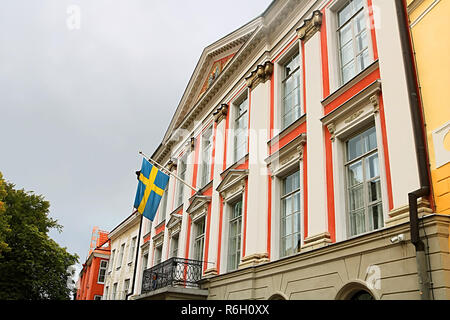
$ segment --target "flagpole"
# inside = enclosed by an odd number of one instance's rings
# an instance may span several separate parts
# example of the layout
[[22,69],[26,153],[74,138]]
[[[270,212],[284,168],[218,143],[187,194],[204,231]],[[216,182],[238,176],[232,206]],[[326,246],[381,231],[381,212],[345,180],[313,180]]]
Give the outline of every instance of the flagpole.
[[148,161],[153,163],[163,169],[170,175],[171,175],[178,180],[196,192],[198,192],[198,190],[190,185],[182,179],[180,178],[176,175],[171,172],[163,166],[143,153],[142,151],[139,151],[139,155],[140,154],[145,157]]

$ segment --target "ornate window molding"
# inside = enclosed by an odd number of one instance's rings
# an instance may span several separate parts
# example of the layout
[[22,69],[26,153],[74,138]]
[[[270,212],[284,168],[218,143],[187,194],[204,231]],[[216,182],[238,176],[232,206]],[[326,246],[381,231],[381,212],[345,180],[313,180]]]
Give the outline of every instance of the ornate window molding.
[[216,189],[220,194],[225,202],[228,202],[245,191],[245,182],[248,176],[248,170],[242,170],[232,169],[228,171],[223,179]]
[[291,169],[295,166],[299,167],[299,163],[303,158],[303,150],[306,143],[306,135],[307,134],[303,133],[298,136],[292,141],[267,158],[265,160],[273,176],[281,176]]
[[172,214],[171,212],[170,218],[168,221],[166,226],[170,236],[173,236],[180,233],[181,229],[182,219],[182,215],[174,212]]
[[195,195],[190,199],[190,204],[186,211],[191,217],[193,223],[201,218],[206,216],[208,210],[208,206],[211,201],[211,196]]

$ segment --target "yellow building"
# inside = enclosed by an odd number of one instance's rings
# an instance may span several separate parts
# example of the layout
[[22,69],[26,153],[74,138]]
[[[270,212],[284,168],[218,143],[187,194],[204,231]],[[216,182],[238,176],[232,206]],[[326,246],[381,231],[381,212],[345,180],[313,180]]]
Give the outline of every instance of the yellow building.
[[450,51],[450,38],[447,33],[450,28],[450,0],[407,0],[409,18],[413,47],[415,54],[417,72],[422,106],[424,111],[425,129],[429,154],[429,159],[432,183],[432,189],[436,213],[450,214],[450,89],[450,60],[448,56]]

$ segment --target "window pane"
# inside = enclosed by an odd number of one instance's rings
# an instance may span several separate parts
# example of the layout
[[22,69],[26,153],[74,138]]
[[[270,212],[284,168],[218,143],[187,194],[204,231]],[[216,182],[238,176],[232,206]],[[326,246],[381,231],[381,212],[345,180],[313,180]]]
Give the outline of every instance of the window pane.
[[349,42],[349,43],[343,46],[341,50],[341,62],[343,66],[345,66],[354,59],[354,53],[353,46],[352,42]]
[[342,71],[343,83],[345,83],[352,79],[356,74],[354,61],[352,61],[352,62],[345,66]]
[[363,11],[361,11],[355,18],[355,29],[356,33],[360,33],[361,31],[366,29],[366,20],[365,15]]
[[354,9],[356,13],[359,9],[363,8],[364,4],[364,0],[353,0],[354,4]]
[[373,202],[376,201],[381,200],[381,188],[380,179],[375,180],[371,181],[368,183],[369,197],[369,202]]
[[356,235],[365,232],[366,228],[365,227],[365,219],[364,210],[358,210],[360,211],[351,212],[350,215],[350,234],[352,235]]
[[285,217],[291,214],[292,212],[292,201],[291,197],[288,197],[284,199],[284,215]]
[[293,195],[293,211],[295,212],[299,212],[300,210],[300,192],[298,192]]
[[341,46],[342,48],[345,44],[350,43],[350,42],[352,39],[352,28],[351,24],[349,24],[345,26],[339,31],[340,48]]
[[357,51],[358,53],[362,51],[368,47],[368,44],[367,33],[368,32],[364,31],[363,32],[356,36]]
[[378,156],[377,152],[366,159],[366,174],[368,179],[374,178],[379,176],[379,169]]
[[364,207],[364,192],[363,185],[360,185],[360,186],[353,188],[349,190],[349,206],[351,211],[359,209]]
[[363,53],[357,56],[357,66],[359,71],[363,70],[364,69],[368,66],[370,62],[369,61],[369,53],[367,49],[363,51]]
[[297,211],[297,213],[293,214],[293,232],[295,233],[299,233],[300,231],[300,215]]
[[285,69],[285,74],[287,78],[293,71],[299,67],[299,54],[296,54],[289,63],[286,64]]
[[353,186],[362,183],[363,181],[362,163],[363,162],[359,161],[358,162],[351,164],[348,168],[348,178],[349,186]]
[[379,205],[374,205],[369,207],[369,226],[370,230],[375,230],[381,228],[383,225],[383,219],[382,208],[381,204],[377,204]]
[[349,2],[344,8],[339,11],[338,16],[339,22],[339,26],[342,26],[345,22],[349,20],[352,15],[352,10],[351,2]]

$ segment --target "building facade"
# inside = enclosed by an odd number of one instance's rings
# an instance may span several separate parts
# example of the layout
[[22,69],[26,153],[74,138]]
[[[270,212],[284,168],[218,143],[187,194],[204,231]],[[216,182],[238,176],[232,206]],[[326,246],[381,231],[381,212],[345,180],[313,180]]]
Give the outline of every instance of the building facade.
[[108,234],[108,238],[111,244],[111,258],[106,273],[105,288],[103,296],[103,300],[126,300],[128,294],[130,294],[133,288],[135,263],[136,259],[136,252],[138,244],[138,237],[139,227],[141,219],[141,215],[136,212],[134,212],[129,216]]
[[104,286],[107,266],[110,256],[110,247],[108,237],[108,232],[99,230],[98,227],[94,227],[91,239],[91,244],[87,260],[82,266],[82,269],[79,276],[76,296],[76,300],[101,300],[103,295]]
[[[402,51],[404,45],[396,1],[374,0],[272,1],[263,14],[204,49],[162,142],[151,157],[192,186],[187,186],[171,176],[154,222],[144,221],[133,299],[169,299],[174,298],[219,299],[421,299],[425,289],[419,285],[420,269],[431,278],[425,293],[439,299],[450,299],[449,242],[450,217],[435,209],[433,196],[423,195],[411,206],[409,194],[421,188],[422,183],[417,155],[417,123],[412,115],[406,63]],[[419,257],[417,247],[411,243],[414,227],[425,247],[424,255]]]
[[450,70],[450,60],[444,55],[450,48],[450,40],[448,36],[438,40],[431,34],[436,34],[436,30],[448,30],[450,23],[446,16],[450,11],[450,3],[443,1],[408,0],[409,19],[415,59],[417,70],[417,76],[426,127],[426,134],[429,153],[429,159],[432,181],[432,190],[434,198],[435,210],[438,213],[450,214],[450,109],[445,103],[450,97],[450,93],[447,89],[450,82],[450,74],[441,70]]

